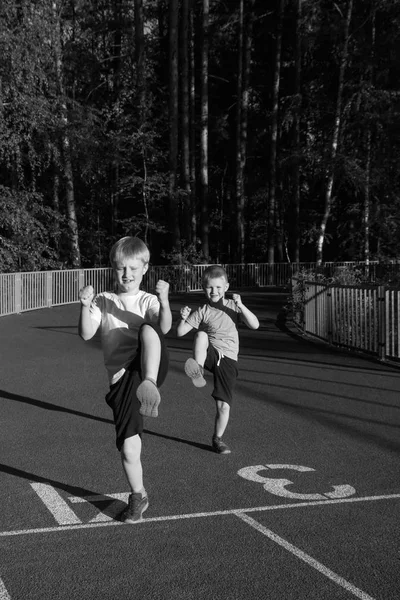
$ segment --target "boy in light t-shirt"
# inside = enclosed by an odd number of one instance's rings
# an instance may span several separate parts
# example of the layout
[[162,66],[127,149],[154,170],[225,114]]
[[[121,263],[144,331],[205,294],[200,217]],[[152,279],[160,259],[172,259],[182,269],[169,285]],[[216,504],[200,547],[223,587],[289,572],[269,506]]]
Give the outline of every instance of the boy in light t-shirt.
[[216,403],[216,414],[212,444],[215,451],[220,454],[229,454],[231,450],[226,443],[222,441],[222,437],[228,424],[233,397],[233,392],[238,374],[237,366],[239,347],[239,339],[237,327],[238,317],[251,329],[256,329],[260,326],[258,319],[242,302],[239,294],[233,294],[233,299],[226,299],[225,294],[229,287],[227,272],[220,266],[214,265],[206,268],[203,274],[203,288],[208,302],[193,312],[187,305],[180,310],[181,318],[177,325],[177,337],[183,336],[193,329],[197,330],[195,337],[193,349],[193,358],[189,358],[185,364],[185,371],[196,387],[202,387],[206,385],[206,381],[203,376],[204,368],[213,373],[214,385],[212,395]]
[[149,507],[148,497],[143,484],[143,473],[141,461],[141,437],[143,430],[143,416],[157,417],[160,398],[159,388],[165,379],[168,368],[168,356],[164,335],[171,329],[172,319],[168,296],[169,284],[161,279],[157,282],[154,295],[140,290],[140,285],[149,265],[150,253],[143,241],[136,237],[123,237],[113,247],[109,255],[117,285],[117,291],[100,293],[94,296],[93,286],[87,286],[80,291],[81,310],[79,324],[79,334],[85,340],[91,339],[100,327],[104,361],[109,377],[110,389],[106,397],[107,404],[112,408],[116,430],[116,444],[121,456],[123,468],[131,490],[128,506],[119,517],[124,523],[133,523],[142,519],[143,512]]

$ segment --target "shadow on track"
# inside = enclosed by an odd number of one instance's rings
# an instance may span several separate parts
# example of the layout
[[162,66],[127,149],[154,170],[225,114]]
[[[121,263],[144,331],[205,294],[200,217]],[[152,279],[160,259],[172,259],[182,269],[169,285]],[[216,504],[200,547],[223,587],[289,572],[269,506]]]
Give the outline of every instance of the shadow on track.
[[[31,483],[40,483],[51,486],[66,493],[71,496],[77,496],[83,498],[97,496],[103,496],[103,493],[72,485],[62,482],[44,477],[7,465],[0,463],[0,471],[9,475],[28,480]],[[127,505],[123,502],[112,498],[104,501],[105,507],[103,507],[101,511],[108,516],[115,518],[116,510],[122,510]],[[87,502],[98,508],[99,502],[88,499]],[[113,505],[112,510],[107,512],[108,508],[106,504]],[[117,505],[118,502],[120,506]]]
[[[268,393],[264,394],[257,392],[252,387],[250,391],[246,385],[241,381],[238,385],[238,389],[242,389],[247,396],[250,393],[252,397],[263,402],[266,406],[271,405],[290,412],[310,421],[315,421],[327,427],[342,431],[351,436],[356,437],[362,440],[371,442],[386,450],[400,454],[400,443],[396,432],[397,440],[386,439],[377,433],[361,429],[363,424],[388,427],[398,429],[400,425],[360,417],[345,413],[326,410],[316,407],[306,406],[286,401],[280,398],[277,398]],[[343,422],[343,418],[349,421],[358,421],[355,425],[348,422]],[[283,386],[274,386],[280,389]]]
[[[32,405],[42,409],[59,412],[63,412],[112,425],[114,424],[112,420],[67,408],[62,406],[54,405],[50,403],[28,397],[15,394],[2,390],[0,390],[0,398],[2,398]],[[152,431],[148,429],[143,429],[144,433],[152,436],[161,438],[175,442],[192,446],[209,451],[214,452],[211,446],[172,436]]]

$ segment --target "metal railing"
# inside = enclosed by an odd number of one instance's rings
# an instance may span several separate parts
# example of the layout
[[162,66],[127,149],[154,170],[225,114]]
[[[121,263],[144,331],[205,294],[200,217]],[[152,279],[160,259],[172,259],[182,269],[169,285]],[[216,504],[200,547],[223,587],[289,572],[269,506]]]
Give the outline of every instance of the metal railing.
[[[302,281],[304,298],[304,310],[295,314],[295,320],[305,332],[325,340],[332,344],[376,356],[382,360],[400,360],[400,288],[381,285],[341,285],[335,284],[327,285],[310,281]],[[292,281],[296,285],[297,281]]]
[[58,271],[0,274],[0,316],[77,302],[79,298],[79,289],[85,285],[92,284],[98,292],[109,289],[112,284],[112,270],[108,268],[101,268],[97,269],[86,269]]
[[[0,316],[71,303],[79,302],[79,289],[85,285],[92,284],[96,292],[112,289],[113,283],[112,268],[93,268],[68,270],[0,274]],[[261,263],[223,265],[227,270],[230,281],[231,288],[277,286],[289,285],[291,277],[303,269],[312,269],[315,263],[276,263],[272,265]],[[202,274],[207,265],[183,265],[151,266],[143,281],[143,289],[150,291],[154,288],[157,281],[162,278],[170,283],[171,291],[176,292],[198,291],[202,289]]]
[[[328,285],[307,281],[307,296],[302,323],[305,331],[335,344],[375,354],[381,357],[400,358],[399,289],[392,287],[383,288],[371,285],[358,286]],[[41,272],[0,274],[0,316],[49,307],[79,302],[79,289],[90,283],[97,292],[113,289],[113,273],[109,267]],[[362,268],[364,274],[368,274],[371,282],[378,275],[381,265],[360,263],[325,263],[321,268],[310,262],[306,263],[276,263],[272,265],[265,263],[231,264],[223,265],[227,271],[231,290],[247,287],[289,286],[292,278],[305,271],[331,276],[343,267]],[[200,291],[202,287],[202,273],[208,265],[150,266],[143,282],[143,289],[153,291],[158,279],[169,281],[172,292]],[[399,270],[399,265],[392,265],[392,271]]]

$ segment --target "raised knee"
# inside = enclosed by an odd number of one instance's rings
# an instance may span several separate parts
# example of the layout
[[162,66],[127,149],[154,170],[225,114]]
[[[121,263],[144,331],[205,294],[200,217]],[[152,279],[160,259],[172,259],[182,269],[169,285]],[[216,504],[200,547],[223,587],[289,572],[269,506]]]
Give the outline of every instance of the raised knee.
[[153,340],[157,338],[158,338],[157,332],[154,329],[151,325],[147,324],[143,324],[141,328],[140,329],[140,334],[139,334],[142,340]]
[[208,345],[208,335],[206,332],[202,331],[197,331],[194,337],[196,343],[200,344],[204,347],[207,347]]

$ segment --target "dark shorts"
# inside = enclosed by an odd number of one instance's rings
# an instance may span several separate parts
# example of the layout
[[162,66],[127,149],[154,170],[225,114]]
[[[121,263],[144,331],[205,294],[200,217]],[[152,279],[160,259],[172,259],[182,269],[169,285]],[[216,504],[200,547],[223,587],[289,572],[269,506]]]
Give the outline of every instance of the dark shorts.
[[[143,418],[139,411],[140,407],[140,403],[136,396],[136,390],[142,380],[141,369],[141,332],[139,329],[138,346],[136,355],[127,367],[123,376],[114,384],[110,386],[110,390],[106,396],[106,402],[112,408],[116,432],[116,444],[119,451],[121,450],[125,439],[137,434],[141,435],[143,431]],[[157,382],[159,388],[165,380],[168,370],[169,356],[164,336],[158,326],[153,324],[145,324],[151,326],[159,335],[161,346],[161,358]]]
[[208,348],[206,360],[204,366],[207,370],[213,373],[214,379],[214,387],[212,395],[215,400],[220,400],[232,405],[233,401],[233,394],[238,374],[237,361],[234,360],[227,357],[220,358],[218,353],[212,345],[210,344]]

